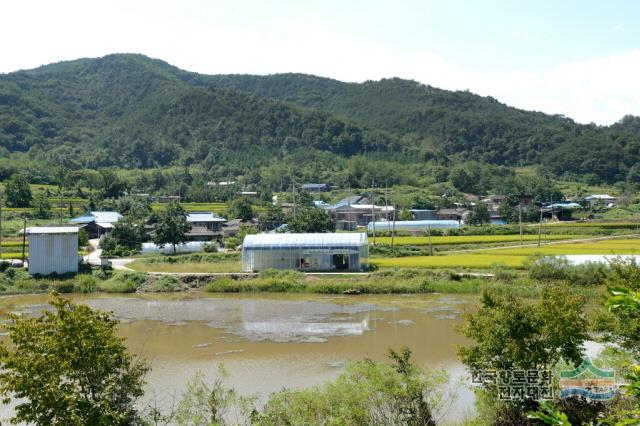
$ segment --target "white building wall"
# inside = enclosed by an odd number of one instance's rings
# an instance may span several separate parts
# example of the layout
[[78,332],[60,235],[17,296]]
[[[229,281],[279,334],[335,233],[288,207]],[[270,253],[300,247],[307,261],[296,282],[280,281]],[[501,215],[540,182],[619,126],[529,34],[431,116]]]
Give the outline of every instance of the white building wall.
[[53,273],[61,274],[78,271],[78,237],[77,233],[68,233],[64,234],[29,234],[29,274],[49,275]]

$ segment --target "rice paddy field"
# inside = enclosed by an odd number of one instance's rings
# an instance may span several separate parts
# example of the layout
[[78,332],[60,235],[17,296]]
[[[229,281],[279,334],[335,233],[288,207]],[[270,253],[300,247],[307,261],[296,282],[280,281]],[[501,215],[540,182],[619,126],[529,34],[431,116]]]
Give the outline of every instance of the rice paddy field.
[[490,250],[479,250],[430,256],[414,256],[390,258],[379,258],[371,259],[371,263],[382,268],[454,268],[485,269],[492,268],[498,264],[502,264],[508,268],[524,269],[533,256],[544,256],[580,254],[603,254],[607,255],[630,254],[640,254],[640,238],[628,238],[626,239],[609,239],[605,240],[559,244],[540,246],[495,248]]
[[[479,244],[488,243],[495,243],[520,242],[520,235],[471,235],[467,236],[431,236],[431,245]],[[394,238],[394,245],[400,245],[421,246],[430,244],[428,236],[402,236]],[[542,236],[542,240],[560,240],[577,239],[583,237],[579,235],[568,235],[552,234]],[[376,237],[376,244],[391,245],[391,237]],[[539,235],[523,235],[522,240],[528,242],[537,241]],[[369,238],[369,242],[372,243],[372,238]]]
[[[229,207],[227,203],[219,203],[214,202],[210,203],[181,203],[181,205],[187,212],[198,211],[204,211],[213,212],[220,215],[225,214]],[[166,209],[167,203],[156,203],[151,204],[152,210],[157,211],[161,211]],[[262,207],[257,206],[253,206],[254,212],[259,213],[263,212],[265,209]]]

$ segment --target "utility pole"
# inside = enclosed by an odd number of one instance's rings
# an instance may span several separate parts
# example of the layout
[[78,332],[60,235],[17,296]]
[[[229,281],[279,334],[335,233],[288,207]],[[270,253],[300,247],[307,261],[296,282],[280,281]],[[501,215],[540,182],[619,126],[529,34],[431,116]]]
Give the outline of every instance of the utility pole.
[[519,214],[519,225],[520,241],[521,246],[523,243],[523,236],[522,217],[522,204],[520,201],[518,206]]
[[2,212],[3,197],[3,193],[1,190],[0,193],[0,260],[2,257]]
[[63,208],[64,210],[63,195],[62,190],[63,189],[59,188],[59,213],[60,225],[64,224],[63,223]]
[[371,205],[371,216],[372,220],[373,238],[373,243],[375,246],[376,240],[376,226],[375,222],[374,199],[374,195],[373,191],[374,187],[374,181],[372,178],[371,189],[371,201],[370,199]]
[[395,226],[396,218],[396,211],[395,206],[393,206],[394,210],[393,211],[393,219],[391,235],[391,243],[392,249],[394,246]]
[[539,224],[538,247],[540,247],[541,243],[542,224],[543,216],[543,205],[541,205],[540,210],[540,219]]
[[25,258],[26,238],[26,226],[27,220],[26,216],[27,215],[23,216],[23,233],[22,252],[22,265],[24,268],[25,262]]
[[292,189],[293,207],[293,217],[295,221],[296,219],[296,207],[295,188],[295,180],[292,179]]
[[433,256],[432,244],[431,235],[431,224],[429,224],[428,227],[428,237],[429,251],[429,255],[432,256]]

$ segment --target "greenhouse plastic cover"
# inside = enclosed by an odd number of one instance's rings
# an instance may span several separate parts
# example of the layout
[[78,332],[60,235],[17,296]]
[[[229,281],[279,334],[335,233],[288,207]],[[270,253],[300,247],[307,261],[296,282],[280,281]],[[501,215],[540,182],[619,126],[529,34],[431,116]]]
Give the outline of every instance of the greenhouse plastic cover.
[[[395,230],[410,229],[420,230],[419,229],[427,230],[428,228],[437,229],[455,229],[460,228],[460,223],[455,220],[420,220],[416,221],[395,221]],[[390,231],[394,228],[393,221],[379,221],[375,223],[375,229],[379,231]],[[373,231],[374,223],[368,223],[368,231]]]
[[283,233],[281,234],[255,234],[245,236],[243,243],[243,249],[258,248],[298,247],[302,248],[309,247],[357,247],[368,244],[367,235],[364,233]]

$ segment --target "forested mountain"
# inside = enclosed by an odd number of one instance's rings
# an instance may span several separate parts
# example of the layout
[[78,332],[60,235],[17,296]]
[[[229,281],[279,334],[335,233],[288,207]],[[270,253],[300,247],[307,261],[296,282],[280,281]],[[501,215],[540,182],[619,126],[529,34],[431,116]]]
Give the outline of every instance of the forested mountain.
[[21,164],[61,164],[73,169],[113,166],[128,168],[201,165],[208,168],[242,173],[302,151],[301,162],[321,156],[328,163],[354,156],[365,156],[402,164],[450,163],[470,160],[507,166],[540,165],[559,175],[570,175],[584,180],[612,182],[640,177],[640,118],[628,117],[613,126],[580,125],[567,118],[511,108],[493,99],[464,92],[451,92],[400,79],[388,79],[358,84],[299,74],[260,76],[237,75],[209,76],[183,71],[164,62],[140,55],[121,54],[95,59],[82,59],[43,66],[36,69],[0,75],[0,171]]
[[359,127],[348,120],[338,119],[326,113],[310,110],[252,95],[185,82],[191,75],[161,62],[135,55],[115,55],[95,60],[81,60],[47,66],[30,71],[13,73],[0,77],[0,145],[5,153],[22,152],[35,160],[51,160],[72,168],[110,166],[130,168],[144,168],[174,164],[187,165],[209,159],[213,161],[224,158],[228,161],[242,161],[257,159],[288,149],[311,148],[346,156],[366,151],[397,149],[397,139],[382,132]]
[[397,78],[361,83],[345,83],[334,80],[299,74],[280,74],[269,76],[225,75],[210,77],[210,84],[298,104],[307,107],[356,118],[366,125],[386,130],[400,136],[409,137],[453,155],[466,159],[513,166],[542,164],[557,174],[572,174],[598,181],[614,182],[625,179],[630,168],[640,160],[640,117],[625,117],[621,122],[609,127],[578,124],[566,117],[516,109],[503,104],[490,97],[482,97],[466,91],[448,91]]

